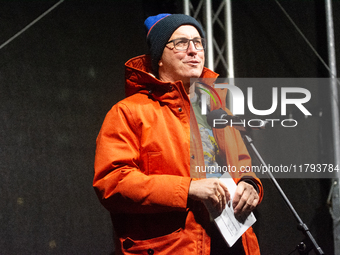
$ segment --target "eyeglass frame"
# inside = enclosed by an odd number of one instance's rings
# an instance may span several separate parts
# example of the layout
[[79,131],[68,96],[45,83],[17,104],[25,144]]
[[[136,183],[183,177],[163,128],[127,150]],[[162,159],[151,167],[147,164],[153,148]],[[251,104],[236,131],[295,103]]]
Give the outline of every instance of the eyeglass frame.
[[[178,51],[187,51],[190,45],[191,40],[192,41],[196,50],[200,51],[205,50],[206,46],[206,38],[196,37],[192,39],[190,39],[183,37],[179,37],[181,38],[177,38],[167,42],[166,45],[170,43],[173,43],[174,48],[171,48],[171,50],[176,49]],[[178,39],[184,39],[188,40],[188,44],[186,49],[177,49],[175,43],[176,40],[180,40]],[[202,43],[203,48],[201,49],[197,49],[195,44],[194,40],[198,40],[196,39],[200,39]],[[168,48],[170,49],[169,46]]]

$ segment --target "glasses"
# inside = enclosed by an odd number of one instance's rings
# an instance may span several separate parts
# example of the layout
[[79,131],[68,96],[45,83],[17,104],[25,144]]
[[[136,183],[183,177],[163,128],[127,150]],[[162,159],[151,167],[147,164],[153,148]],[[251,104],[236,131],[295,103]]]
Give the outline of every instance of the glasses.
[[191,39],[185,38],[178,38],[167,42],[167,44],[172,43],[173,43],[175,49],[179,51],[187,51],[187,50],[189,47],[191,41],[192,41],[194,45],[196,50],[204,50],[206,45],[206,41],[205,38],[195,38]]

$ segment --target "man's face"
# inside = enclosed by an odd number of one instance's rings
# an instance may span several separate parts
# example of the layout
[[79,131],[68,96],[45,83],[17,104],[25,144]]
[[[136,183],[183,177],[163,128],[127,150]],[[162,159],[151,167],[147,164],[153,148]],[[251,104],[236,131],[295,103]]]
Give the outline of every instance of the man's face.
[[[161,58],[159,62],[159,78],[163,81],[169,81],[174,82],[180,80],[187,86],[190,82],[190,78],[198,78],[201,76],[204,65],[204,50],[196,50],[196,49],[192,41],[189,44],[189,48],[185,51],[179,51],[174,48],[173,43],[167,44],[164,50]],[[201,37],[199,33],[195,27],[190,25],[184,25],[175,30],[169,40],[170,41],[179,38],[186,38],[188,39],[199,38]]]

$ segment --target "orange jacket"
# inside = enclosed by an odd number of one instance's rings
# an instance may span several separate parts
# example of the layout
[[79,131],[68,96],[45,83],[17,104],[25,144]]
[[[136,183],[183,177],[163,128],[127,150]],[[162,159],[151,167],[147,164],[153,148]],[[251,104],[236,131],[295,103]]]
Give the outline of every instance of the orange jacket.
[[[126,63],[126,98],[118,103],[108,112],[97,139],[97,146],[95,160],[95,172],[93,184],[100,201],[111,213],[116,239],[116,254],[210,254],[210,238],[207,232],[210,222],[208,213],[204,206],[201,202],[188,199],[188,191],[191,180],[190,171],[190,165],[198,165],[202,163],[203,152],[199,136],[194,129],[190,130],[190,101],[181,82],[172,83],[160,81],[148,73],[151,60],[146,56],[141,56],[132,59]],[[250,164],[250,158],[238,131],[232,128],[227,128],[214,133],[228,164],[233,165]],[[242,237],[243,244],[247,255],[260,254],[256,237],[251,228]],[[202,77],[217,77],[217,74],[205,68]],[[256,178],[260,191],[260,200],[263,194],[261,182]],[[235,177],[236,183],[240,179]],[[228,139],[228,143],[223,142]]]

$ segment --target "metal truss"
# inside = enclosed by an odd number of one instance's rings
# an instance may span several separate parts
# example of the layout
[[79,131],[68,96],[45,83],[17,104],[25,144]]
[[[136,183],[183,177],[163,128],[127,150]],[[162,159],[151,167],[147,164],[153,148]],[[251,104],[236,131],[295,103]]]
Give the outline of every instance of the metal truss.
[[231,7],[231,0],[184,0],[184,13],[193,17],[200,21],[206,31],[207,43],[207,55],[206,64],[208,68],[214,71],[216,70],[225,77],[234,78],[233,48],[232,37]]

